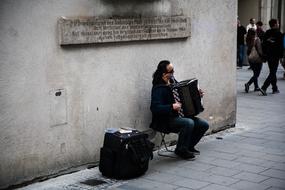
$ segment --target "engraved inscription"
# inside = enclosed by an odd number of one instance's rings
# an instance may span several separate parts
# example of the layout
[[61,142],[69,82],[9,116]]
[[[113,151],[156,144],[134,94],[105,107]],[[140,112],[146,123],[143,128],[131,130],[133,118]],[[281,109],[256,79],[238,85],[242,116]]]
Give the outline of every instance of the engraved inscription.
[[124,41],[147,40],[161,39],[178,38],[185,38],[190,36],[190,20],[188,17],[180,16],[173,17],[162,17],[140,18],[122,18],[104,19],[96,17],[80,18],[60,18],[58,23],[59,31],[59,42],[61,45],[76,44],[94,43],[115,42]]

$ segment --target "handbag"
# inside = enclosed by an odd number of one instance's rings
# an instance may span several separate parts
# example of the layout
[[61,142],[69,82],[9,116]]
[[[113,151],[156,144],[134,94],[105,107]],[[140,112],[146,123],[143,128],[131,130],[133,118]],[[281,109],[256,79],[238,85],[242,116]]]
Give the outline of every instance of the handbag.
[[260,56],[255,46],[256,46],[255,40],[254,42],[254,46],[252,48],[250,53],[248,57],[248,61],[251,63],[263,63],[262,57]]

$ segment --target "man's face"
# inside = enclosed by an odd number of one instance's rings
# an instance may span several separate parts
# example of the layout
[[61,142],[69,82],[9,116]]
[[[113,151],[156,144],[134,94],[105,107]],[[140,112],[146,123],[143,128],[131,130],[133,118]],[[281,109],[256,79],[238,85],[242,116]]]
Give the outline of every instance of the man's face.
[[169,79],[173,76],[174,70],[173,64],[170,63],[168,66],[167,64],[166,71],[163,75],[166,79]]
[[279,27],[279,21],[277,21],[276,25],[275,23],[273,27],[270,28],[273,28],[278,29]]
[[255,24],[255,19],[253,19],[249,22],[252,24]]

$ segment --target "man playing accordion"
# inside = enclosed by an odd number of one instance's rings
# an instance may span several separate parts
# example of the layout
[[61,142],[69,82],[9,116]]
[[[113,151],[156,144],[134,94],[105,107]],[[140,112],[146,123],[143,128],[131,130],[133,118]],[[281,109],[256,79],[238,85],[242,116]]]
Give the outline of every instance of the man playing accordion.
[[[162,60],[158,65],[156,70],[153,75],[151,98],[151,102],[152,122],[150,127],[157,131],[179,133],[177,145],[175,150],[175,154],[184,159],[193,159],[196,155],[200,153],[195,147],[209,127],[208,123],[204,120],[195,116],[188,116],[186,117],[183,113],[182,106],[179,100],[179,96],[176,91],[171,88],[171,84],[176,81],[173,76],[174,68],[172,64],[167,60]],[[203,96],[202,90],[199,90],[201,96]]]

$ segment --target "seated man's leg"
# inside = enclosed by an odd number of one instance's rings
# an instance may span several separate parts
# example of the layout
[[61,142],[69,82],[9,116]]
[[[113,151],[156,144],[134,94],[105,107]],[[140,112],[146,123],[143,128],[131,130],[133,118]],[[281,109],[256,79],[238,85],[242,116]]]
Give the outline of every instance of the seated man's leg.
[[190,138],[189,149],[191,151],[195,150],[194,148],[195,146],[200,140],[204,135],[207,130],[209,129],[209,125],[208,125],[207,121],[204,120],[200,118],[196,117],[193,118],[194,123],[194,127],[191,139]]
[[179,132],[179,136],[176,148],[175,153],[183,158],[192,158],[195,156],[189,152],[188,149],[190,141],[194,127],[194,122],[192,119],[188,118],[177,117],[171,119],[169,124],[171,132]]

